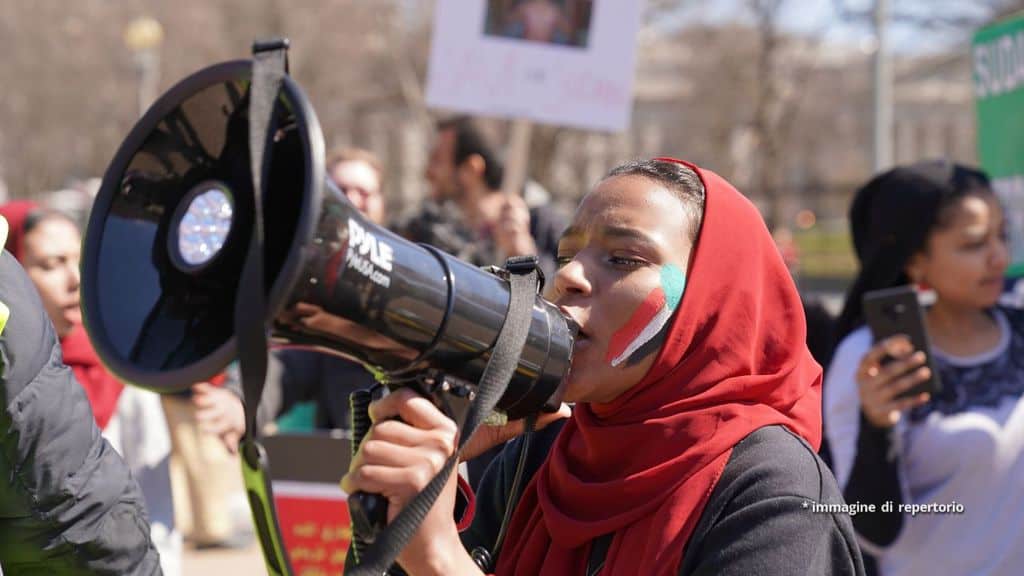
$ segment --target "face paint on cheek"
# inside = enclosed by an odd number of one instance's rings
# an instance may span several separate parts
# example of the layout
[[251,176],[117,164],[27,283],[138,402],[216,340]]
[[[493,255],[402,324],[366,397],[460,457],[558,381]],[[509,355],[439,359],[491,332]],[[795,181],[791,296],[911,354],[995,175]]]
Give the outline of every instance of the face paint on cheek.
[[685,275],[678,267],[668,264],[661,268],[660,286],[651,291],[623,327],[613,334],[605,358],[611,366],[617,367],[625,363],[631,366],[660,348],[666,336],[672,316],[678,306],[685,288]]

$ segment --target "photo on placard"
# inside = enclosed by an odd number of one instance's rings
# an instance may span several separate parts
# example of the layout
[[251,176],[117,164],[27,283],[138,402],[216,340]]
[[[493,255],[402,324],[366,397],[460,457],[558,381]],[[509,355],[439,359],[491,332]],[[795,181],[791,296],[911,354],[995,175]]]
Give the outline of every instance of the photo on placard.
[[425,100],[430,108],[465,114],[520,119],[552,125],[618,132],[627,129],[631,115],[636,61],[637,38],[642,21],[643,3],[619,0],[436,0]]
[[488,0],[484,21],[484,34],[488,36],[581,48],[587,48],[590,35],[590,26],[594,0]]

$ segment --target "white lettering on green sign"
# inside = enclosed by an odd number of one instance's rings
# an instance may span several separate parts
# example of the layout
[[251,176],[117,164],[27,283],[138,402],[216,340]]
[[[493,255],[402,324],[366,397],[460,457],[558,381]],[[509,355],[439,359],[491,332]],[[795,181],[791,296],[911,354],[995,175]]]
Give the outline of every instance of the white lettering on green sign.
[[1024,30],[1015,33],[1001,36],[990,42],[981,43],[974,45],[974,76],[976,96],[980,99],[992,97],[1011,92],[1024,85]]

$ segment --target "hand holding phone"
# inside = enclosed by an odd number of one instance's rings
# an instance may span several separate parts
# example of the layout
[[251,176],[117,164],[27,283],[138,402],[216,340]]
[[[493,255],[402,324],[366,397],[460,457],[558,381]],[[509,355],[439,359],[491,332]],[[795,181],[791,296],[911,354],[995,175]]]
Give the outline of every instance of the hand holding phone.
[[941,381],[931,356],[930,343],[924,322],[924,317],[914,289],[907,286],[865,293],[863,301],[865,318],[874,337],[875,345],[862,360],[858,375],[862,405],[866,417],[875,425],[885,427],[895,424],[902,411],[924,403],[928,398],[941,390]]

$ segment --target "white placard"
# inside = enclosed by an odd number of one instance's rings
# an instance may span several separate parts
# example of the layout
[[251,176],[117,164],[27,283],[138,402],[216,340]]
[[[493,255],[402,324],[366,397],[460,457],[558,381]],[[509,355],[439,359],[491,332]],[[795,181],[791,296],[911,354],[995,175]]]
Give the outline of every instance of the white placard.
[[637,34],[640,26],[642,6],[641,0],[437,0],[426,94],[428,106],[470,114],[527,119],[542,123],[612,131],[626,130],[631,115]]

